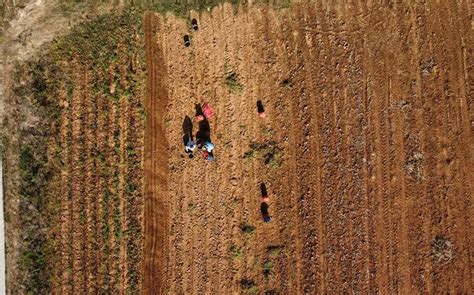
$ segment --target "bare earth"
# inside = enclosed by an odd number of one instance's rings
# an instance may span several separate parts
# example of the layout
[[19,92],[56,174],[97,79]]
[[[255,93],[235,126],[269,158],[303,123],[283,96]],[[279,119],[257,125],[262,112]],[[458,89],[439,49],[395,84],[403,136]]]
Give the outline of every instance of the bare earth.
[[[197,15],[200,28],[191,34],[192,47],[183,47],[183,35],[190,31],[189,24],[173,16],[145,15],[149,85],[145,141],[145,218],[144,291],[175,294],[230,294],[245,292],[292,294],[388,293],[471,293],[474,286],[474,214],[473,201],[474,185],[473,26],[471,22],[474,7],[468,1],[416,4],[367,5],[362,1],[345,5],[296,5],[290,10],[275,11],[266,7],[250,6],[235,13],[228,4]],[[182,140],[182,124],[185,116],[194,117],[194,103],[210,102],[215,111],[210,124],[216,160],[208,163],[199,156],[189,160],[185,155]],[[250,143],[272,143],[281,149],[282,165],[269,166],[257,155],[243,157],[250,149]],[[260,209],[260,182],[267,184],[272,222],[263,224]],[[243,89],[231,91],[224,81],[230,72],[236,73]],[[257,117],[256,102],[263,100],[267,115],[265,119]],[[239,226],[243,222],[255,227],[254,233],[244,233]]]

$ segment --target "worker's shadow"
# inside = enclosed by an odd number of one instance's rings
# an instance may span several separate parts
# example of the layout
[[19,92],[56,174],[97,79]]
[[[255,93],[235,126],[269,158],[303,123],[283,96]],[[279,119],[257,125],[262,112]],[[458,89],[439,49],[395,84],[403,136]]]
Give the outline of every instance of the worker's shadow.
[[258,100],[257,103],[257,109],[258,113],[262,113],[265,112],[263,104],[261,100]]
[[185,145],[187,144],[189,140],[193,140],[193,126],[191,118],[189,116],[185,116],[182,127],[183,129],[183,144]]
[[198,104],[195,104],[195,113],[196,111],[195,115],[196,117],[199,116],[204,116],[204,115],[201,104],[200,103],[196,103]]
[[260,185],[261,196],[264,197],[268,196],[267,188],[266,187],[265,183],[262,182]]
[[207,141],[211,142],[210,133],[210,127],[209,122],[207,119],[203,119],[203,120],[199,122],[199,129],[196,135],[196,139],[199,145]]

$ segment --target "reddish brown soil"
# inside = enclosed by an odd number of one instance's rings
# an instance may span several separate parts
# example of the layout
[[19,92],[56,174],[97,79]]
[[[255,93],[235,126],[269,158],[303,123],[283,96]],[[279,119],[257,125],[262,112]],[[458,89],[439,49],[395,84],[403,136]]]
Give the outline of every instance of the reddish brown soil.
[[145,192],[144,232],[149,234],[144,235],[144,253],[143,290],[144,294],[163,293],[164,282],[166,267],[166,253],[168,253],[167,236],[169,221],[168,186],[167,152],[168,146],[162,119],[168,99],[165,86],[164,74],[166,73],[162,49],[158,46],[158,38],[155,36],[159,26],[159,20],[152,14],[145,14],[145,37],[148,41],[146,45],[147,55],[148,81],[148,91],[145,103],[145,108],[147,115],[145,134],[148,138],[144,143],[144,156]]
[[[145,169],[146,177],[144,279],[144,293],[195,294],[231,294],[249,292],[290,294],[353,293],[471,293],[474,287],[473,166],[474,129],[473,90],[473,7],[465,1],[417,4],[391,3],[381,6],[357,2],[344,5],[296,5],[290,10],[276,10],[251,5],[236,12],[227,4],[197,16],[200,28],[191,34],[192,46],[187,48],[182,45],[182,36],[190,31],[189,24],[168,14],[166,18],[150,14],[145,16],[149,82],[145,144]],[[210,123],[216,158],[215,162],[206,162],[199,156],[191,160],[185,156],[182,140],[183,117],[194,115],[194,103],[210,102],[215,113]],[[251,143],[275,141],[282,150],[283,160],[281,167],[269,167],[257,156],[243,159]],[[269,190],[271,223],[263,223],[259,210],[261,182],[265,182]],[[231,92],[224,79],[230,71],[237,73],[243,90]],[[265,103],[267,118],[257,118],[256,102],[259,98]],[[243,233],[239,227],[243,221],[255,227],[254,234]],[[255,286],[241,284],[242,280],[254,281]],[[437,242],[444,244],[443,252],[433,245]],[[265,276],[264,265],[271,273]]]

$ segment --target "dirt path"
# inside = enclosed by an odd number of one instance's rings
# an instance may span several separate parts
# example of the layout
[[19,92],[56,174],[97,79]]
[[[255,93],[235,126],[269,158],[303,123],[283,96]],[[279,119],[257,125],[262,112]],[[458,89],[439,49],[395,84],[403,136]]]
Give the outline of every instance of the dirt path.
[[[190,31],[189,24],[172,16],[147,15],[146,24],[149,83],[147,141],[145,148],[147,193],[145,201],[145,290],[153,289],[160,293],[230,293],[247,292],[310,293],[379,292],[383,293],[438,292],[469,292],[472,288],[472,189],[472,98],[472,26],[469,22],[471,7],[465,3],[408,5],[399,3],[389,6],[367,5],[361,2],[341,5],[295,5],[292,10],[277,11],[253,5],[236,11],[228,4],[193,16],[198,19],[199,31],[191,33],[192,47],[182,46],[182,36]],[[188,160],[183,151],[182,126],[185,116],[194,117],[194,104],[210,102],[216,112],[210,121],[211,137],[216,147],[216,161],[206,163],[200,156]],[[271,166],[264,164],[257,150],[254,156],[245,156],[255,141],[260,144],[274,142],[282,150],[283,164]],[[275,219],[263,224],[259,210],[261,181],[266,184],[271,196],[270,211]],[[259,98],[265,103],[267,119],[256,117],[256,102]],[[238,74],[237,85],[227,86],[224,79],[232,73]],[[241,222],[256,228],[249,234],[240,229]],[[169,155],[168,163],[157,155]]]
[[144,235],[144,242],[143,292],[147,294],[162,293],[165,280],[165,274],[168,270],[165,256],[168,251],[167,238],[169,234],[169,200],[167,199],[168,165],[167,157],[163,156],[167,153],[167,140],[165,136],[163,115],[168,101],[165,86],[167,76],[164,67],[163,51],[160,45],[162,41],[162,36],[156,34],[162,25],[153,14],[146,14],[144,22],[147,56],[148,80],[148,89],[145,101],[145,107],[147,118],[145,129],[144,156],[145,190],[144,195],[145,199],[144,228],[144,233],[153,232],[158,235]]

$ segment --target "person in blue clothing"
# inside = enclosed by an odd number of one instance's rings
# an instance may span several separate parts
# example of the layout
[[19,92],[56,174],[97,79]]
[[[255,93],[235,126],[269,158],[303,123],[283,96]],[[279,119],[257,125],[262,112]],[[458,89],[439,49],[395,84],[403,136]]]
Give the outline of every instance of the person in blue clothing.
[[194,150],[196,146],[196,145],[192,139],[190,136],[185,146],[185,151],[189,156],[189,158],[193,158],[194,156]]
[[214,159],[213,151],[214,149],[214,144],[213,144],[209,141],[205,141],[203,145],[202,144],[203,153],[202,151],[203,157],[203,158],[209,161],[215,160]]
[[206,141],[203,145],[203,149],[210,153],[212,152],[214,148],[214,143],[213,145],[210,141]]

